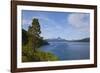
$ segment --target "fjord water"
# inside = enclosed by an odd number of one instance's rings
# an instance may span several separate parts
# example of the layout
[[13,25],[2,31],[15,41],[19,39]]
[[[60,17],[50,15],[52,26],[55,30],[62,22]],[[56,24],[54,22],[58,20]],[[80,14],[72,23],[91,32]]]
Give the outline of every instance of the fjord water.
[[43,46],[41,48],[42,51],[46,52],[50,52],[57,56],[60,60],[76,60],[89,59],[90,57],[90,46],[89,42],[56,42],[52,41],[54,42],[49,42],[49,45]]

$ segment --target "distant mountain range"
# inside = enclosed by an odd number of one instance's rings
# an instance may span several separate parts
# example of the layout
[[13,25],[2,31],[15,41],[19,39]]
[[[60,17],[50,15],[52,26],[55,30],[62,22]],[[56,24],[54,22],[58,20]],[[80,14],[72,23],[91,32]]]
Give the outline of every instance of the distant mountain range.
[[85,39],[75,40],[70,40],[73,42],[90,42],[90,38],[83,38]]
[[77,40],[66,40],[61,38],[57,38],[55,39],[45,39],[49,42],[53,41],[52,42],[54,41],[55,42],[89,42],[90,40],[90,38],[86,38]]

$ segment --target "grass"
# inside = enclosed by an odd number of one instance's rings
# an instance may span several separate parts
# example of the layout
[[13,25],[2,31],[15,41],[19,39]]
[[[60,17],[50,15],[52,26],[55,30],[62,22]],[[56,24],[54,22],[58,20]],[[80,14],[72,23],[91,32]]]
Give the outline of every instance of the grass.
[[32,49],[27,47],[28,46],[23,46],[22,49],[22,62],[32,62],[45,61],[55,61],[59,60],[59,58],[53,54],[49,52],[45,52],[41,51],[38,49],[34,52]]

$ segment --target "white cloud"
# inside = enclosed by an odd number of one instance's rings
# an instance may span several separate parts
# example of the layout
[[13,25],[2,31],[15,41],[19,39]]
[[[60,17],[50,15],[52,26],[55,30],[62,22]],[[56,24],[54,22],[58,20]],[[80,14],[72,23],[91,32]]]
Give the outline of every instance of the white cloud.
[[70,14],[68,18],[68,23],[72,25],[74,27],[80,30],[84,31],[85,30],[89,30],[89,24],[90,26],[89,21],[89,14],[84,14],[80,13],[82,14],[76,13],[72,14]]

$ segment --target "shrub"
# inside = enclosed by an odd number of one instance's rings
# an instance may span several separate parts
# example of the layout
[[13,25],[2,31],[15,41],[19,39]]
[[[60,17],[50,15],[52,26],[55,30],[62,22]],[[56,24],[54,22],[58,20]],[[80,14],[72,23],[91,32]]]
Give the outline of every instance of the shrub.
[[28,62],[41,61],[54,61],[58,60],[58,57],[53,54],[49,52],[45,52],[38,50],[35,51],[35,52],[31,49],[26,46],[23,46],[22,51],[22,62]]

